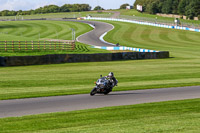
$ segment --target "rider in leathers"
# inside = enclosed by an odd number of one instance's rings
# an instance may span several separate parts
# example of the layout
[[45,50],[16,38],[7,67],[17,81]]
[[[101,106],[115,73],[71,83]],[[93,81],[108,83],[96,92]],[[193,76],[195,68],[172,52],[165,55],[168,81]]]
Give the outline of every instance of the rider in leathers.
[[111,84],[112,87],[117,86],[117,81],[115,77],[114,78],[114,74],[115,73],[111,72],[108,74],[109,75],[105,77],[110,79],[109,80]]

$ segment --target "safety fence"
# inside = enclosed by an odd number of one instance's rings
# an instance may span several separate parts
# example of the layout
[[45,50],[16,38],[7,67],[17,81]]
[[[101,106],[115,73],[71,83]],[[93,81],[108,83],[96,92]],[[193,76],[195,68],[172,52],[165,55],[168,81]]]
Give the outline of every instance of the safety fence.
[[[153,23],[158,24],[162,24],[174,26],[177,25],[174,20],[174,18],[169,19],[171,20],[165,19],[160,19],[157,17],[153,18],[147,17],[135,16],[121,15],[117,18],[120,19],[131,20],[143,22]],[[180,18],[179,21],[180,22],[178,26],[191,28],[196,29],[200,29],[200,22],[196,21],[196,23],[192,22],[182,21]]]
[[51,51],[62,50],[60,51],[67,50],[74,50],[75,48],[75,41],[68,40],[70,41],[0,41],[0,51],[14,51],[12,52],[17,51],[40,51],[42,50],[47,51]]
[[84,17],[81,19],[90,20],[101,20],[114,21],[125,22],[139,24],[153,26],[165,28],[175,29],[184,30],[191,31],[200,32],[200,29],[196,29],[187,27],[177,26],[168,25],[164,24],[160,24],[147,22],[139,21],[132,20],[120,19],[110,18],[106,18],[90,17]]

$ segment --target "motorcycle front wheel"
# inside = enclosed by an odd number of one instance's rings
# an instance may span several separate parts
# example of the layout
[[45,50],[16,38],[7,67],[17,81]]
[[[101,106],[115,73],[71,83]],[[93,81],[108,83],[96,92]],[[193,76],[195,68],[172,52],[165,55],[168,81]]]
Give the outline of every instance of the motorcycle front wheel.
[[95,95],[97,91],[96,88],[93,88],[91,92],[90,93],[91,96]]

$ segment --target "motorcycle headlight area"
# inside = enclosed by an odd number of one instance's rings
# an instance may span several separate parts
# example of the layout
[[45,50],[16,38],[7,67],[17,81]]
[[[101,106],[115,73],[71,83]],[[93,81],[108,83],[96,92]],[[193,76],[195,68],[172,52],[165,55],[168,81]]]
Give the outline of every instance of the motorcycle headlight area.
[[100,88],[104,88],[104,84],[100,84],[99,86]]

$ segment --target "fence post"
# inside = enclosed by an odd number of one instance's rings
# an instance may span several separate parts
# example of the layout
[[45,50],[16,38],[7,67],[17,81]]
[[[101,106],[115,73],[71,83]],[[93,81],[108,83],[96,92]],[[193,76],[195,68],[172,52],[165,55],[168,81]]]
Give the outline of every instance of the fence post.
[[27,41],[25,41],[25,51],[27,51]]
[[45,45],[46,45],[46,41],[44,41],[44,46],[44,50],[46,50],[46,46]]
[[65,42],[63,42],[62,45],[62,50],[64,50],[64,46]]
[[70,41],[66,41],[66,44],[65,48],[67,51],[67,46],[69,42]]
[[75,41],[73,41],[72,44],[72,50],[76,49],[75,48]]
[[21,45],[19,40],[19,51],[21,51]]
[[38,50],[40,50],[40,41],[38,41]]
[[7,41],[5,41],[5,51],[7,51]]
[[12,41],[12,50],[14,53],[14,41]]
[[32,52],[34,49],[34,45],[32,40]]
[[54,50],[56,50],[56,41],[54,41]]
[[53,40],[49,41],[50,45],[50,51],[51,49],[51,45],[52,41]]
[[61,50],[60,47],[60,39],[59,42],[59,50]]

